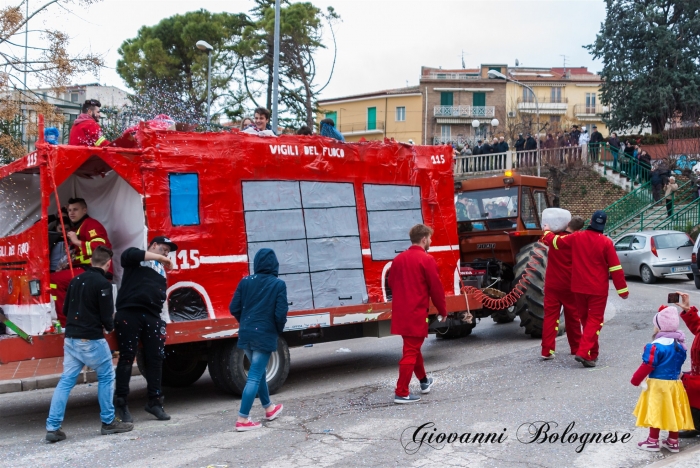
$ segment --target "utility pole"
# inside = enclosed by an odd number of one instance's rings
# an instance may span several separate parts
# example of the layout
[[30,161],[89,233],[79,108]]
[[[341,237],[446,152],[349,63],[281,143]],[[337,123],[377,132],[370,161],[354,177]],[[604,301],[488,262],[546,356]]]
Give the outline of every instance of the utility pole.
[[279,71],[280,36],[280,0],[275,0],[275,14],[274,37],[274,48],[273,71],[273,84],[272,107],[272,129],[276,134],[278,127],[278,93]]
[[[24,63],[23,86],[23,92],[26,93],[27,89],[27,78],[28,56],[28,29],[29,7],[29,0],[26,0],[25,33],[25,46]],[[22,121],[22,140],[27,144],[27,150],[29,150],[29,142],[28,136],[26,131],[28,114],[25,103],[24,108],[22,111],[23,118]]]

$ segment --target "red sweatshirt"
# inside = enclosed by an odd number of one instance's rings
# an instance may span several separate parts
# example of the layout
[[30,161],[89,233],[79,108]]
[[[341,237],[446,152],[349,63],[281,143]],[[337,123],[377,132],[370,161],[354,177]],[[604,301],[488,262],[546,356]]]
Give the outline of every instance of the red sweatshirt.
[[[570,249],[559,249],[549,248],[547,260],[547,266],[545,276],[545,289],[552,289],[560,291],[571,291],[572,253]],[[570,234],[567,232],[561,232],[560,239]]]
[[110,141],[103,137],[100,125],[88,114],[80,114],[74,122],[70,132],[69,141],[69,145],[84,146],[102,146],[109,145]]
[[410,248],[400,254],[393,260],[389,274],[388,282],[392,292],[392,310],[391,333],[397,335],[415,337],[428,337],[428,313],[431,298],[440,315],[447,316],[445,294],[443,286],[440,280],[436,261],[421,246],[413,245]]
[[682,312],[680,316],[686,324],[689,330],[695,337],[690,351],[691,363],[691,369],[690,373],[685,374],[682,379],[688,396],[691,407],[700,409],[700,318],[697,307],[693,306],[687,311]]
[[611,239],[599,232],[588,229],[565,236],[557,235],[547,230],[541,240],[544,244],[557,250],[569,250],[572,254],[571,292],[593,295],[607,296],[609,287],[609,275],[611,275],[618,294],[623,298],[628,296],[628,289],[620,263]]

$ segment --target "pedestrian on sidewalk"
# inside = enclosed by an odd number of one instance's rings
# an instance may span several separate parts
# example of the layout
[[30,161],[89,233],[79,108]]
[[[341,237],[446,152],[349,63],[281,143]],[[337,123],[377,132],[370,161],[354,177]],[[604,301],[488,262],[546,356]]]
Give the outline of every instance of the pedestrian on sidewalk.
[[163,407],[164,398],[161,390],[162,366],[165,355],[166,323],[160,316],[166,297],[166,269],[172,268],[172,262],[168,256],[169,252],[177,250],[177,245],[167,237],[157,236],[152,239],[146,251],[136,248],[128,248],[122,253],[121,264],[124,269],[123,277],[116,304],[115,328],[120,353],[116,373],[115,406],[118,418],[126,422],[134,422],[128,407],[127,399],[132,368],[140,340],[146,369],[148,403],[144,409],[159,420],[169,420],[170,416],[165,411]]
[[61,429],[69,394],[76,384],[76,380],[85,365],[96,371],[98,385],[98,399],[100,407],[100,417],[102,422],[101,433],[104,435],[132,431],[133,424],[122,422],[116,418],[112,400],[115,375],[112,363],[112,355],[103,333],[103,329],[109,334],[114,328],[113,318],[114,308],[112,285],[105,276],[111,265],[112,251],[104,246],[98,246],[92,253],[90,266],[85,266],[85,271],[71,281],[66,292],[64,307],[66,318],[64,346],[64,369],[52,398],[49,415],[46,424],[46,440],[50,442],[58,442],[66,439],[66,435]]
[[393,260],[388,281],[392,292],[392,311],[391,334],[403,336],[403,354],[399,364],[399,374],[394,399],[394,403],[412,403],[420,400],[420,396],[410,394],[409,385],[414,372],[420,383],[421,393],[426,394],[430,392],[435,379],[426,375],[421,349],[423,342],[428,335],[428,314],[431,299],[439,314],[438,320],[443,321],[447,316],[445,294],[439,275],[437,264],[434,258],[426,253],[430,246],[433,230],[429,227],[418,223],[410,229],[409,235],[412,245]]
[[[561,311],[563,307],[567,339],[570,346],[570,354],[575,355],[578,349],[582,334],[582,325],[577,310],[574,295],[571,291],[572,259],[571,250],[549,248],[545,278],[544,301],[544,314],[541,347],[541,359],[546,360],[554,359],[555,355],[556,338],[559,330]],[[543,221],[552,227],[554,222],[559,222],[556,228],[560,236],[564,237],[583,228],[584,222],[582,218],[577,216],[572,218],[570,213],[566,210],[555,208],[548,208],[543,211],[542,216]]]
[[261,428],[261,423],[253,421],[248,417],[257,394],[265,411],[265,418],[270,421],[278,417],[283,409],[283,404],[273,404],[270,399],[266,378],[266,367],[272,353],[277,351],[279,337],[283,332],[287,319],[288,305],[286,283],[278,278],[279,264],[275,252],[267,247],[258,251],[254,258],[254,274],[245,277],[240,281],[230,304],[230,311],[239,323],[237,347],[243,350],[251,364],[243,392],[237,421],[235,427],[238,432],[248,431]]
[[[694,430],[693,420],[686,391],[680,379],[681,369],[686,358],[685,334],[678,330],[679,316],[675,307],[662,305],[652,321],[654,326],[653,341],[645,346],[642,356],[642,363],[632,377],[631,382],[635,386],[645,383],[633,413],[637,418],[636,426],[649,428],[649,435],[646,440],[638,443],[638,448],[645,451],[659,452],[662,447],[674,453],[679,452],[679,430]],[[660,430],[668,430],[668,438],[660,441]]]
[[599,349],[598,339],[604,322],[604,313],[607,301],[609,285],[609,277],[612,276],[616,291],[621,298],[628,299],[629,293],[622,268],[611,239],[604,234],[607,217],[605,211],[599,210],[593,213],[588,229],[563,237],[553,233],[548,225],[544,226],[545,233],[541,240],[544,244],[557,250],[570,250],[572,254],[572,272],[576,271],[576,275],[572,274],[571,289],[575,296],[577,311],[583,325],[583,334],[574,359],[585,367],[595,367],[598,359]]
[[675,305],[682,309],[680,316],[694,337],[690,352],[691,364],[690,372],[684,372],[681,378],[688,397],[693,422],[695,429],[691,430],[680,431],[679,438],[693,438],[700,435],[700,318],[698,310],[695,306],[690,306],[689,294],[676,291],[681,301]]
[[673,193],[678,190],[678,185],[674,176],[669,177],[668,182],[665,187],[665,194],[667,217],[671,217],[673,213],[674,196]]

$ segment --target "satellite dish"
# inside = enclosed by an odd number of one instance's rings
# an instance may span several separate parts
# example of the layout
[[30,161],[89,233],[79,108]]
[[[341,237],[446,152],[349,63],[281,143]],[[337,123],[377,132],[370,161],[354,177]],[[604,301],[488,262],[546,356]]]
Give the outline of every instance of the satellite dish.
[[519,63],[518,59],[515,59],[515,65],[516,67],[519,66]]

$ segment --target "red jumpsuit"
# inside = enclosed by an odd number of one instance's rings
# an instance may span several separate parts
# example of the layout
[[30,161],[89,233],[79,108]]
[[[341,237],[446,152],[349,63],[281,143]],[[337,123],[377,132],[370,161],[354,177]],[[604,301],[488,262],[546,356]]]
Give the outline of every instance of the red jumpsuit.
[[686,312],[682,312],[680,316],[686,324],[691,333],[695,336],[690,352],[691,362],[691,371],[683,374],[682,379],[686,390],[696,426],[697,430],[700,426],[700,332],[700,318],[697,308],[693,306]]
[[391,333],[402,336],[404,342],[402,358],[399,363],[399,375],[395,395],[403,397],[409,396],[409,384],[413,373],[420,380],[426,377],[420,348],[428,333],[428,315],[430,298],[442,317],[447,317],[445,295],[435,259],[419,246],[413,244],[410,248],[400,254],[393,260],[388,280],[392,293],[392,310]]
[[[572,259],[571,250],[549,248],[548,260],[545,278],[544,303],[544,319],[542,335],[542,356],[547,357],[555,353],[555,342],[559,328],[561,307],[564,307],[564,315],[566,332],[572,355],[576,354],[582,334],[582,325],[576,307],[576,302],[571,291],[571,279]],[[570,233],[563,232],[560,236],[565,236]]]
[[620,297],[626,298],[629,292],[619,260],[611,240],[602,233],[588,229],[565,236],[561,236],[547,231],[541,240],[544,244],[558,250],[569,250],[572,254],[572,267],[571,290],[575,295],[577,310],[583,326],[583,334],[576,355],[588,361],[596,361],[598,356],[598,338],[604,322],[604,313],[607,300],[609,285],[609,276],[612,275],[613,282]]
[[52,297],[54,300],[57,316],[62,325],[65,326],[66,318],[62,310],[66,292],[70,283],[73,278],[84,271],[83,266],[89,265],[93,250],[100,245],[112,248],[106,230],[100,222],[86,215],[80,223],[76,231],[76,234],[81,242],[80,246],[71,245],[73,273],[68,269],[50,273],[50,287],[53,291]]
[[103,146],[111,144],[102,134],[101,126],[88,114],[80,114],[74,122],[70,132],[69,141],[69,145],[84,146]]

